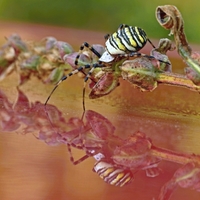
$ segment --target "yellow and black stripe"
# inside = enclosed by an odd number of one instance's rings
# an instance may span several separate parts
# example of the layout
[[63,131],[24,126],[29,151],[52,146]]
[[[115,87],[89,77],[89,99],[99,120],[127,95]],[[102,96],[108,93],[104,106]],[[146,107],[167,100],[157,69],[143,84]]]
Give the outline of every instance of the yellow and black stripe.
[[113,164],[105,162],[106,161],[100,161],[96,163],[93,169],[93,171],[97,173],[105,182],[115,186],[119,186],[121,187],[128,184],[129,183],[133,180],[133,175],[131,171],[130,170],[126,170],[122,168],[114,166]]
[[134,27],[126,25],[121,25],[116,32],[115,32],[107,39],[106,44],[106,48],[108,52],[112,55],[122,54],[126,54],[132,52],[136,52],[143,48],[149,39],[148,39],[146,34],[144,30],[138,27]]

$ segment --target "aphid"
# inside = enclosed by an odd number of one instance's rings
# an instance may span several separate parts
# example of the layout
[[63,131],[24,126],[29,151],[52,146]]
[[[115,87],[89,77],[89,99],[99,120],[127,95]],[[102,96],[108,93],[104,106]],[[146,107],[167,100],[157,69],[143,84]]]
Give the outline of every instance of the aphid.
[[115,186],[119,186],[121,187],[130,183],[131,183],[134,177],[133,176],[133,172],[132,174],[131,170],[121,168],[110,163],[101,160],[95,164],[93,170],[95,172],[107,183]]
[[[155,49],[155,47],[149,39],[143,29],[122,24],[118,29],[118,30],[111,35],[106,35],[105,38],[106,39],[105,46],[105,52],[101,55],[94,47],[90,45],[86,42],[82,44],[80,48],[80,52],[77,56],[75,60],[75,65],[79,66],[78,65],[80,56],[82,51],[86,48],[89,50],[99,58],[97,62],[96,63],[88,64],[79,67],[71,72],[60,80],[53,89],[47,99],[45,103],[45,105],[47,104],[51,96],[60,83],[65,80],[69,77],[79,72],[80,71],[84,72],[85,69],[90,69],[88,73],[86,75],[84,79],[83,96],[83,108],[85,111],[85,105],[84,100],[86,83],[87,81],[91,76],[93,72],[96,68],[111,67],[113,66],[113,63],[117,63],[121,62],[130,58],[142,57],[146,57],[150,59],[154,59],[154,57],[149,55],[144,54],[137,52],[140,50],[144,47],[147,42],[148,41]],[[161,60],[157,60],[160,62],[166,62]]]

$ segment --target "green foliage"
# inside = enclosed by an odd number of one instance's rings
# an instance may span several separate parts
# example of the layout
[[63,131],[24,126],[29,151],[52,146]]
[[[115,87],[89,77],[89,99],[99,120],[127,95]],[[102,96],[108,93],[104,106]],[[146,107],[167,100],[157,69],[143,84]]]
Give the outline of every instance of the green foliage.
[[155,9],[158,5],[171,4],[177,6],[180,11],[181,11],[185,21],[186,33],[190,42],[199,42],[198,36],[200,32],[200,28],[197,24],[197,20],[200,16],[198,9],[200,2],[199,0],[191,0],[189,3],[178,0],[165,0],[161,1],[157,0],[151,1],[125,0],[121,1],[117,0],[103,0],[99,1],[89,0],[59,0],[55,1],[43,0],[17,0],[19,1],[11,0],[0,0],[0,20],[24,21],[27,22],[41,23],[86,29],[101,30],[108,32],[114,31],[121,23],[125,23],[129,25],[134,25],[143,27],[150,37],[160,38],[161,37],[165,37],[168,33],[167,31],[162,29],[158,24],[155,18]]

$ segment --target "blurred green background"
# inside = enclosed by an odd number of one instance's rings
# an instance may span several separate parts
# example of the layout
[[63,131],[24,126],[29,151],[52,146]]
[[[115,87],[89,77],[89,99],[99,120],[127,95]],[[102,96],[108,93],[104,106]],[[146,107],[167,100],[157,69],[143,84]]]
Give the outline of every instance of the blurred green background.
[[199,10],[200,4],[200,0],[192,0],[188,1],[178,0],[154,0],[150,1],[128,0],[100,0],[102,1],[94,0],[56,0],[52,1],[48,0],[0,0],[0,20],[16,21],[55,25],[69,27],[91,30],[102,31],[106,33],[115,31],[121,23],[125,23],[129,25],[138,26],[143,28],[151,38],[157,38],[166,37],[167,31],[160,27],[155,18],[155,10],[158,5],[172,4],[178,7],[184,17],[186,32],[189,42],[200,43],[199,37],[200,33],[200,28],[199,24],[200,14]]

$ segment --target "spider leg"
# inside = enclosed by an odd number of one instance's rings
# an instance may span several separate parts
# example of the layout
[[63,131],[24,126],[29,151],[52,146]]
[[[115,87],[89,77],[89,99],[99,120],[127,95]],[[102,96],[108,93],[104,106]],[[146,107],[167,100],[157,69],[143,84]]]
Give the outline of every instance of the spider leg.
[[85,69],[91,68],[92,66],[88,64],[89,65],[81,66],[78,68],[74,70],[65,76],[62,77],[62,78],[55,86],[46,100],[44,106],[45,104],[45,108],[46,110],[46,106],[49,100],[56,89],[60,84],[61,83],[68,78],[73,75]]
[[89,157],[91,156],[89,155],[87,155],[87,154],[77,160],[75,160],[72,154],[72,152],[70,144],[67,144],[67,148],[70,156],[70,161],[75,165],[76,165],[82,162],[88,158]]
[[129,26],[125,24],[121,24],[118,28],[118,30],[121,29],[128,27],[129,27]]
[[[73,144],[67,143],[67,148],[69,153],[70,159],[71,162],[75,165],[76,165],[82,162],[88,158],[95,155],[96,153],[96,151],[100,150],[100,147],[86,147],[84,143],[83,142],[82,140],[80,145],[76,145],[72,143]],[[83,150],[85,150],[86,154],[77,160],[75,160],[72,154],[71,146],[78,149]]]
[[74,64],[75,62],[75,65],[78,65],[78,59],[79,59],[81,54],[85,47],[86,48],[88,49],[93,53],[99,58],[102,56],[99,54],[100,53],[96,51],[89,43],[85,42],[80,46],[79,54],[76,56],[75,60]]
[[147,38],[147,41],[151,44],[153,48],[156,48],[149,38]]
[[[99,58],[102,56],[98,53],[100,52],[97,52],[93,47],[93,46],[86,42],[84,42],[80,47],[79,52],[75,59],[74,63],[77,67],[78,65],[78,61],[80,57],[81,54],[85,48],[88,49]],[[95,84],[96,82],[94,79],[90,78]],[[80,71],[85,75],[87,74],[83,71]]]
[[110,34],[106,34],[104,37],[105,40],[108,40],[110,36]]
[[[67,142],[67,147],[70,158],[70,161],[75,165],[76,165],[82,162],[90,156],[90,155],[86,153],[87,154],[77,160],[74,159],[72,152],[71,146],[78,149],[83,150],[85,150],[85,147],[84,142],[82,137],[85,135],[81,134],[81,127],[80,129],[80,134],[71,140],[72,141]],[[76,142],[74,141],[78,140],[78,144],[80,145],[75,144]]]

